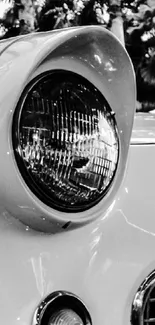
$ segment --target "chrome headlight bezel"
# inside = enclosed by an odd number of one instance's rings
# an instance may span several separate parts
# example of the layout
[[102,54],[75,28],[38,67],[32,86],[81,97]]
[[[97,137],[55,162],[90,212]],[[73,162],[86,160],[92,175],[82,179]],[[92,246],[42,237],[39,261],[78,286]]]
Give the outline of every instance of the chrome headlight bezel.
[[[42,74],[31,80],[24,90],[17,105],[14,115],[13,120],[12,131],[12,135],[13,147],[16,161],[20,172],[24,180],[28,187],[35,195],[40,200],[45,204],[50,207],[60,211],[67,212],[81,212],[91,208],[99,202],[106,194],[113,182],[117,168],[119,157],[119,140],[117,127],[116,123],[115,116],[109,105],[106,100],[103,96],[89,81],[82,77],[72,72],[66,71],[57,70],[55,71],[49,71]],[[103,106],[99,111],[106,115],[101,117],[99,123],[101,124],[100,131],[101,132],[104,130],[103,126],[109,127],[110,135],[114,132],[113,137],[115,137],[116,142],[117,146],[117,155],[116,159],[115,168],[110,177],[108,184],[101,192],[98,196],[91,200],[91,196],[85,201],[80,200],[80,204],[72,204],[72,195],[69,206],[66,196],[66,201],[63,205],[63,200],[57,200],[50,197],[45,190],[45,187],[42,191],[41,185],[36,182],[32,174],[34,172],[33,168],[27,167],[23,158],[23,151],[20,143],[21,141],[21,134],[20,134],[22,114],[24,109],[27,104],[28,96],[31,96],[32,93],[41,82],[48,82],[48,78],[51,82],[50,78],[56,82],[60,83],[60,78],[62,78],[62,82],[69,79],[71,81],[65,81],[66,83],[73,82],[81,83],[81,87],[83,86],[84,95],[88,94],[89,89],[89,95],[97,99],[99,107]],[[72,142],[70,142],[70,145],[76,145],[72,134]],[[99,138],[99,137],[103,137],[100,133],[97,139],[99,143]],[[85,119],[87,123],[88,115]],[[79,133],[77,131],[78,137],[80,137]],[[54,192],[53,197],[57,193],[53,191]],[[103,158],[99,157],[100,161]],[[30,168],[32,170],[29,172]],[[88,176],[83,176],[86,178]],[[65,190],[66,191],[68,184]],[[100,143],[102,143],[101,139]],[[104,154],[102,151],[102,155]]]

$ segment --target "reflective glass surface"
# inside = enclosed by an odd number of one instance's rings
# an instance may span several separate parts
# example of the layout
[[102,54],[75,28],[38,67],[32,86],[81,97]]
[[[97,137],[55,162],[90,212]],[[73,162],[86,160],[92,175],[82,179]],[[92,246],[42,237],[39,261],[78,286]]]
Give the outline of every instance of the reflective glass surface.
[[77,211],[87,209],[98,201],[105,193],[112,181],[116,170],[118,159],[118,142],[117,129],[114,115],[105,99],[97,89],[85,79],[75,74],[60,71],[56,73],[49,73],[41,76],[30,84],[25,90],[17,107],[14,118],[13,129],[13,141],[17,162],[20,170],[26,182],[33,192],[45,203],[50,206],[67,211]]

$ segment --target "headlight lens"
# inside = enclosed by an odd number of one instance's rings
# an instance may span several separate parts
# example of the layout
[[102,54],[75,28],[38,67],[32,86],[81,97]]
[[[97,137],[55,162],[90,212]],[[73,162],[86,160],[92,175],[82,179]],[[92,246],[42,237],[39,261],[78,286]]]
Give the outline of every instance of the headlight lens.
[[74,312],[73,310],[67,309],[63,309],[55,312],[50,318],[48,325],[84,325],[83,321],[82,320],[79,315]]
[[20,171],[25,181],[34,194],[48,206],[64,211],[78,212],[89,208],[98,202],[106,193],[113,180],[116,171],[118,160],[119,146],[116,123],[114,115],[105,99],[99,91],[90,83],[82,77],[70,72],[57,71],[57,72],[43,74],[31,82],[26,88],[18,104],[14,115],[13,124],[13,144],[16,160]]

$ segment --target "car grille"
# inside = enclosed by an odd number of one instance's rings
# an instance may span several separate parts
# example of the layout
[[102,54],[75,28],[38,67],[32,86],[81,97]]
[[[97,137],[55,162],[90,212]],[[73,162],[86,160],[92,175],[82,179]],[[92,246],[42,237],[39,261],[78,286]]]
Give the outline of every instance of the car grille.
[[155,324],[155,287],[153,287],[155,286],[151,287],[151,289],[148,293],[147,297],[146,298],[146,302],[144,308],[144,313],[143,311],[144,317],[143,315],[144,321],[144,322],[146,325],[152,323],[150,324]]
[[148,325],[150,324],[155,325],[155,271],[154,271],[147,277],[139,288],[136,294],[132,305],[131,322],[132,325]]

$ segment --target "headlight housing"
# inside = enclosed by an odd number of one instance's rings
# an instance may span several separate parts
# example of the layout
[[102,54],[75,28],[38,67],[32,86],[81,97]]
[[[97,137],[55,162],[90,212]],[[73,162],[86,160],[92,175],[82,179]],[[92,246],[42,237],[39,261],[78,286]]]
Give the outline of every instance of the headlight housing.
[[83,211],[91,207],[101,200],[106,193],[112,183],[117,167],[119,155],[119,142],[115,117],[107,102],[103,96],[92,84],[82,77],[74,73],[62,71],[53,71],[44,73],[32,80],[24,91],[20,99],[14,114],[12,132],[13,145],[16,161],[21,174],[30,190],[44,203],[48,206],[66,212],[76,212]]

